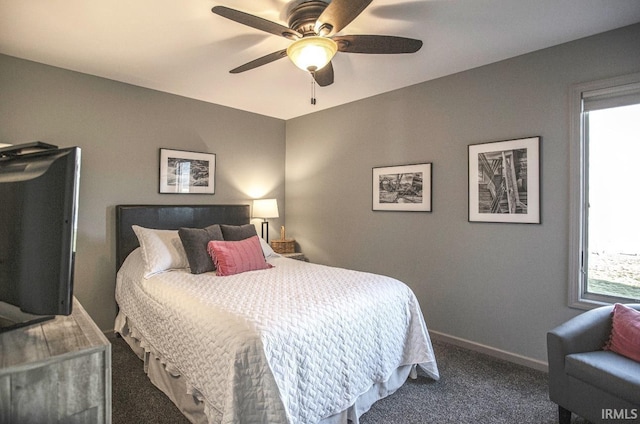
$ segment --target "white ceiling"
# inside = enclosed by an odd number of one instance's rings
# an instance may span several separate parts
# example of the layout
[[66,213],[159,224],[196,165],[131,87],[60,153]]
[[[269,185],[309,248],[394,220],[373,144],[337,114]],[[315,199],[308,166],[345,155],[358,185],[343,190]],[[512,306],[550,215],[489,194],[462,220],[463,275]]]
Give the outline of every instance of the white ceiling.
[[640,0],[424,0],[420,1],[376,0],[339,34],[370,34],[393,35],[421,39],[425,43],[418,53],[406,55],[370,55],[338,53],[334,59],[335,83],[327,87],[317,87],[317,105],[310,105],[311,80],[309,75],[298,69],[286,58],[240,74],[229,74],[229,70],[256,58],[287,47],[290,41],[228,20],[212,13],[211,8],[216,5],[223,5],[286,25],[286,10],[290,2],[281,0],[0,0],[0,52],[4,54],[282,119],[288,119],[389,91],[612,29],[640,22]]

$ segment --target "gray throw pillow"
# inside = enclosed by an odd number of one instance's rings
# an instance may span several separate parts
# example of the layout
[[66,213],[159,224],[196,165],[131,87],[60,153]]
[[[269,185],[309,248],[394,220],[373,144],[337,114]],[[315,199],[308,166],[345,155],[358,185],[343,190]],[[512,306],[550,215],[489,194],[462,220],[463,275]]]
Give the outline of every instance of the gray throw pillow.
[[246,224],[238,226],[230,225],[220,225],[223,237],[225,241],[238,241],[246,239],[257,235],[257,233],[254,224]]
[[209,241],[214,240],[222,241],[224,239],[219,225],[215,224],[202,229],[188,228],[179,228],[178,233],[183,245],[192,274],[199,274],[201,273],[215,271],[215,267],[213,262],[207,251],[207,245]]

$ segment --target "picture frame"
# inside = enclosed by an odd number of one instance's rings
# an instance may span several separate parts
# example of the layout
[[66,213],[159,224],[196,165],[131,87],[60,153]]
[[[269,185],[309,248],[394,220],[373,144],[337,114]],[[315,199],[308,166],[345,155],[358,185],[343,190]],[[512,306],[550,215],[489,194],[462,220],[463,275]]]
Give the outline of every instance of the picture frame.
[[211,153],[197,152],[160,148],[159,173],[159,193],[185,194],[215,194],[215,181],[216,155]]
[[470,222],[524,223],[541,224],[540,191],[540,156],[541,136],[468,145],[468,201]]
[[432,212],[432,163],[413,164],[372,168],[372,211],[379,211]]

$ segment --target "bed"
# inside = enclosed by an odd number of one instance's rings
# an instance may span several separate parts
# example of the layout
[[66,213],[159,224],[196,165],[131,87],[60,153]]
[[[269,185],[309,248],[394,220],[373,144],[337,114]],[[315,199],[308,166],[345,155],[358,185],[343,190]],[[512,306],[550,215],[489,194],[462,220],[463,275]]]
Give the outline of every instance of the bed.
[[[439,378],[436,361],[423,317],[415,295],[405,284],[385,276],[309,263],[283,257],[274,253],[264,241],[237,232],[251,227],[249,205],[198,205],[194,206],[120,205],[116,207],[116,250],[117,262],[116,301],[119,307],[114,329],[143,361],[144,368],[151,381],[170,398],[191,422],[235,424],[261,423],[322,424],[357,422],[373,403],[397,390],[410,376],[415,378],[418,371],[434,379]],[[208,244],[208,250],[219,269],[210,272],[182,256],[184,250],[193,255],[192,246],[182,237],[183,245],[176,243],[176,230],[182,228],[180,236],[210,230],[224,229],[224,237]],[[245,271],[242,267],[258,255],[234,256],[240,248],[250,251],[260,250],[259,268]],[[230,268],[237,271],[225,276],[217,275]],[[176,249],[171,253],[157,253],[163,249]]]

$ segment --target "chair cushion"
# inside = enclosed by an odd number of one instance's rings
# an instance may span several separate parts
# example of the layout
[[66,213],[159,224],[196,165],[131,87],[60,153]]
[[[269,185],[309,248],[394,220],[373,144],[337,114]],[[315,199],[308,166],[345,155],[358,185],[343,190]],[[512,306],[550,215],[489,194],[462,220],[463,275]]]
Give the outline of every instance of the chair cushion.
[[627,358],[610,351],[595,351],[566,355],[565,367],[567,375],[571,376],[630,402],[640,405],[640,363]]
[[612,323],[612,328],[610,338],[604,347],[605,350],[610,350],[626,357],[640,362],[640,312],[622,304],[616,303],[613,308]]

